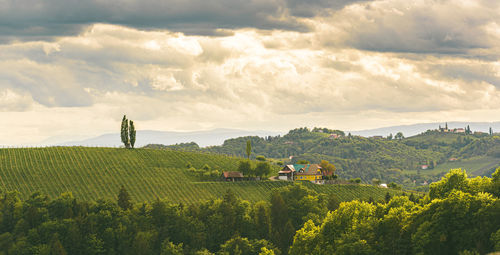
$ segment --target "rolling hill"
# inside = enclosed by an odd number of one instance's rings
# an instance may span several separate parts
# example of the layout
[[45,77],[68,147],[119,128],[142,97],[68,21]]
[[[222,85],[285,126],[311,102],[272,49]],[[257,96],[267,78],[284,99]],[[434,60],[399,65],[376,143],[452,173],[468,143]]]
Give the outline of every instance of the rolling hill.
[[[85,200],[95,200],[102,198],[114,200],[121,185],[125,186],[135,202],[150,201],[160,198],[165,198],[173,202],[191,203],[221,196],[228,188],[233,190],[239,197],[250,201],[267,200],[272,189],[292,184],[289,182],[271,181],[249,182],[211,182],[201,181],[188,173],[186,166],[188,162],[198,169],[207,163],[212,169],[227,170],[231,171],[235,169],[240,158],[208,153],[165,150],[139,149],[130,150],[117,148],[59,147],[47,147],[45,148],[18,148],[0,149],[0,189],[4,191],[18,190],[22,198],[26,198],[34,192],[39,191],[53,198],[65,192],[72,192],[75,197]],[[386,192],[395,193],[397,191],[384,189],[366,185],[317,185],[310,183],[303,183],[318,192],[337,195],[340,200],[366,199],[372,197],[377,200],[382,199]]]
[[[186,132],[181,132],[146,130],[141,130],[137,131],[138,140],[136,145],[139,147],[152,143],[170,144],[194,142],[201,146],[207,146],[220,145],[227,139],[238,137],[251,135],[260,136],[278,135],[278,132],[258,130],[253,131],[233,129],[213,129],[213,130]],[[110,133],[86,139],[76,140],[68,140],[68,137],[64,138],[52,137],[40,143],[45,146],[89,146],[114,147],[119,147],[122,145],[119,133]]]

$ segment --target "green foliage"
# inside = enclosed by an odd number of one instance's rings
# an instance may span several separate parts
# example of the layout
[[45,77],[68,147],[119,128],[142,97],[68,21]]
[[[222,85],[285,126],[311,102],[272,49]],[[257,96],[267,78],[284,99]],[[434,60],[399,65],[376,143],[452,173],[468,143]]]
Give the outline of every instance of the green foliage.
[[303,228],[299,229],[294,236],[293,245],[290,249],[290,255],[314,254],[320,254],[319,239],[319,235],[320,227],[316,226],[313,221],[310,220],[305,223]]
[[330,162],[325,160],[321,160],[320,167],[321,167],[323,171],[325,171],[330,175],[334,175],[336,169],[335,165],[331,164]]
[[335,194],[332,194],[328,196],[327,205],[327,209],[330,211],[334,211],[338,208],[340,204],[340,200],[338,198]]
[[299,160],[295,163],[300,164],[310,164],[310,161],[302,159],[303,160]]
[[172,145],[153,144],[149,144],[143,147],[143,148],[154,149],[165,149],[181,151],[191,151],[195,152],[197,151],[201,151],[201,150],[198,144],[194,142],[190,142],[188,143],[180,143]]
[[265,161],[266,160],[265,156],[260,155],[256,157],[256,160],[261,161]]
[[251,163],[251,161],[247,160],[242,160],[238,163],[238,167],[237,170],[243,174],[245,176],[253,176],[254,174],[255,173]]
[[136,130],[134,124],[134,123],[131,119],[129,122],[129,133],[130,139],[129,139],[131,148],[132,147],[133,149],[136,141]]
[[490,239],[494,247],[494,251],[500,251],[500,227],[496,232],[491,235],[491,239]]
[[350,183],[354,183],[359,184],[361,183],[361,178],[353,178],[349,180]]
[[469,191],[469,183],[466,172],[461,169],[453,169],[447,174],[446,174],[444,178],[438,182],[434,183],[430,185],[429,197],[432,199],[437,198],[441,198],[445,197],[449,194],[454,190]]
[[121,127],[121,140],[125,147],[128,148],[129,148],[130,144],[128,120],[126,117],[126,115],[124,115],[122,120]]
[[123,209],[123,210],[127,210],[131,208],[132,206],[131,200],[130,196],[128,192],[123,185],[122,185],[119,192],[118,197],[117,203],[119,207]]
[[183,245],[182,243],[178,245],[175,244],[167,240],[165,240],[162,244],[161,252],[160,255],[183,255]]
[[393,137],[398,140],[402,140],[404,137],[403,133],[401,132],[399,132]]
[[498,197],[500,197],[500,167],[496,169],[496,170],[492,175],[490,187],[488,190],[490,193]]
[[66,255],[67,253],[63,246],[62,245],[59,239],[59,234],[55,233],[53,237],[51,243],[51,254],[54,255]]
[[125,147],[128,148],[134,148],[134,147],[136,140],[136,130],[134,124],[135,123],[131,120],[129,121],[126,117],[126,115],[124,115],[122,120],[121,127],[121,140]]
[[267,176],[271,173],[271,167],[269,163],[265,162],[259,162],[256,167],[254,171],[255,175],[260,177]]
[[224,255],[257,255],[261,254],[262,251],[264,251],[264,254],[280,254],[279,250],[275,248],[272,244],[265,240],[250,240],[238,236],[226,241],[221,247],[219,254]]
[[498,205],[498,199],[494,199],[489,195],[482,193],[475,195],[456,190],[449,194],[446,198],[433,200],[422,209],[419,213],[415,215],[410,226],[412,233],[411,238],[415,252],[429,252],[429,254],[456,254],[461,251],[469,249],[477,249],[482,254],[491,249],[488,238],[500,223],[500,211]]
[[[455,187],[434,199],[426,198],[415,204],[409,197],[395,195],[394,191],[362,185],[345,185],[356,192],[365,187],[370,189],[369,194],[375,194],[378,189],[387,192],[390,197],[387,203],[374,204],[356,201],[338,203],[331,197],[318,192],[326,186],[339,187],[343,185],[292,184],[274,187],[269,200],[253,203],[240,199],[236,194],[241,192],[237,185],[228,185],[219,198],[183,205],[157,199],[152,203],[144,202],[124,211],[118,204],[104,200],[93,201],[80,201],[67,193],[53,200],[40,193],[34,193],[24,200],[18,198],[16,193],[7,192],[0,195],[0,250],[10,254],[211,254],[281,254],[337,254],[486,254],[499,248],[500,202],[498,197],[487,192],[494,182],[492,178],[466,179],[468,187],[462,191],[460,187]],[[453,176],[446,176],[442,182],[453,180]],[[202,163],[189,159],[198,167],[202,167]],[[462,175],[460,170],[449,175]]]
[[402,189],[401,186],[400,186],[394,182],[392,182],[388,184],[388,188],[400,190]]
[[246,150],[247,158],[250,159],[250,157],[252,150],[251,140],[247,140],[246,145]]

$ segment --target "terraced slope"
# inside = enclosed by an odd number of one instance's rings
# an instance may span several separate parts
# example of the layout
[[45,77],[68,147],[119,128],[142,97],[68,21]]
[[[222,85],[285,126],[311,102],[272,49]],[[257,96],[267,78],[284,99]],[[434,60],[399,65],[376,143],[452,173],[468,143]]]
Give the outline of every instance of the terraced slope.
[[[0,190],[18,190],[24,199],[34,192],[39,191],[52,197],[56,197],[65,192],[72,192],[75,197],[86,200],[96,200],[100,198],[115,199],[121,185],[125,186],[135,202],[149,201],[159,198],[165,198],[174,202],[191,203],[221,196],[229,187],[241,198],[252,201],[268,199],[273,188],[290,185],[290,182],[274,182],[270,181],[229,183],[225,182],[201,182],[189,174],[185,166],[189,161],[195,168],[200,168],[206,163],[213,169],[234,171],[240,158],[204,153],[165,150],[137,149],[132,150],[112,148],[62,147],[0,149]],[[383,198],[387,191],[394,194],[395,191],[368,186],[358,185],[317,185],[306,183],[304,184],[320,193],[335,194],[342,200],[365,199],[371,196],[377,200]]]

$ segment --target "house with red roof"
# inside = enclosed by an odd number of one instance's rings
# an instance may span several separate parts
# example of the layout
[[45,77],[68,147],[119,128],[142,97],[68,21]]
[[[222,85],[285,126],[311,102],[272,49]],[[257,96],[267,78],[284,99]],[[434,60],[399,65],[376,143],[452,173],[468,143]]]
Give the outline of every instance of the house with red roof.
[[279,172],[278,180],[286,180],[290,181],[297,180],[310,181],[316,183],[323,183],[324,177],[332,175],[334,173],[327,172],[322,170],[321,166],[318,164],[295,164],[291,165],[287,165]]

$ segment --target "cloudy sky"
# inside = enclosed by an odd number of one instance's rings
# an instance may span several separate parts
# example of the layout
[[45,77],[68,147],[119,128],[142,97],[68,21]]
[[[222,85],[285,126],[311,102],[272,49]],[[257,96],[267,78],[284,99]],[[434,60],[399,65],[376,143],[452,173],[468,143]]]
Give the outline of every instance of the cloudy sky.
[[283,131],[300,126],[319,126],[347,130],[355,130],[400,124],[452,121],[500,121],[500,2],[496,0],[396,0],[358,1],[352,0],[113,0],[0,0],[0,144],[37,143],[53,136],[79,138],[117,131],[123,114],[136,121],[138,129],[178,131],[206,130],[216,128]]

